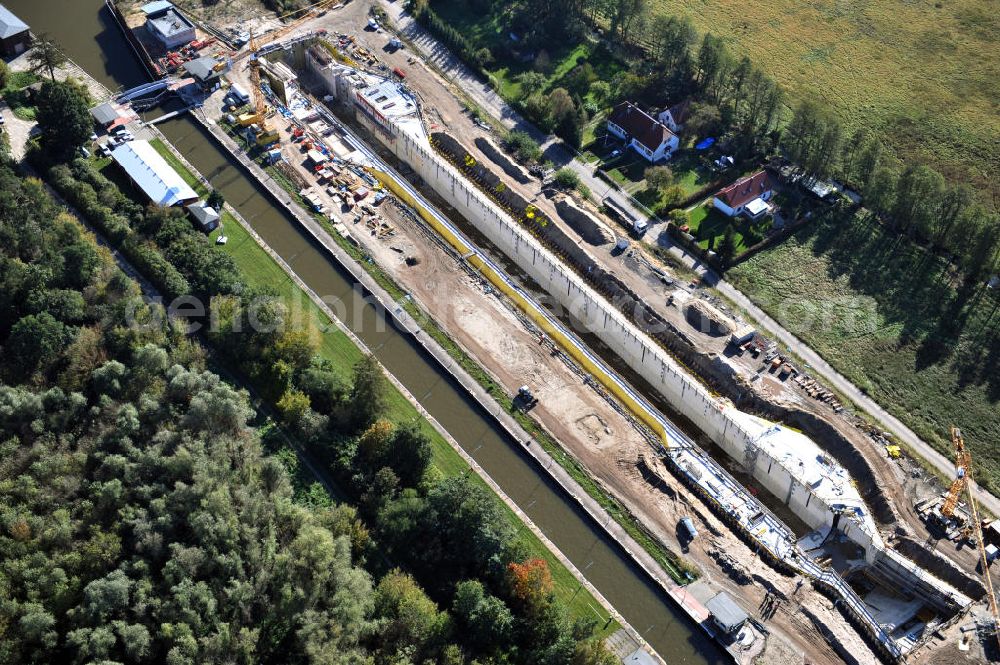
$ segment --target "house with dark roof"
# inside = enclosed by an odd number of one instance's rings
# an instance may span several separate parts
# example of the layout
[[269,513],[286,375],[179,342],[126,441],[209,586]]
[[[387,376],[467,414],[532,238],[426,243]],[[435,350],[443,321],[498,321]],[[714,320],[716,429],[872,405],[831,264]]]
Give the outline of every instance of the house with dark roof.
[[118,127],[123,126],[138,119],[138,116],[130,105],[109,101],[96,106],[89,111],[97,124],[107,130],[111,131]]
[[650,162],[655,162],[670,158],[679,145],[679,138],[666,126],[630,102],[624,101],[615,107],[607,123],[608,132],[626,141],[629,146]]
[[197,225],[199,229],[207,233],[219,227],[220,214],[212,207],[202,200],[187,206],[187,210]]
[[690,100],[685,100],[665,109],[658,114],[657,120],[666,126],[672,131],[676,133],[680,131],[690,115],[691,107]]
[[221,77],[230,71],[231,62],[227,59],[217,58],[209,54],[196,59],[185,62],[182,66],[183,70],[200,84],[204,90],[213,90],[219,86]]
[[4,6],[0,4],[0,54],[6,57],[14,57],[24,52],[31,46],[30,27]]
[[767,171],[761,170],[736,182],[721,190],[715,196],[713,202],[715,208],[728,216],[733,217],[744,214],[749,218],[755,220],[764,216],[771,210],[767,202],[773,195],[774,181]]

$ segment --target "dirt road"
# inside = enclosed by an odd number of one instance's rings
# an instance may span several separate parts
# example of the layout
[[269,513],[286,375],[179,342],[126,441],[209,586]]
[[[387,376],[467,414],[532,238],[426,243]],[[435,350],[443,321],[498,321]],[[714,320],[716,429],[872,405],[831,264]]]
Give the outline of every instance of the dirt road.
[[[559,166],[568,166],[578,173],[582,181],[598,199],[609,196],[641,218],[647,216],[636,202],[594,176],[592,167],[579,160],[551,135],[546,135],[527,121],[468,69],[465,65],[407,14],[402,2],[378,1],[392,19],[397,29],[454,84],[483,109],[509,129],[516,128],[528,132],[543,148],[546,157]],[[709,267],[664,237],[664,246],[688,267],[701,276],[705,282],[742,309],[768,334],[777,339],[811,366],[811,370],[844,395],[914,452],[947,477],[955,473],[954,461],[940,453],[829,365],[821,356],[770,317],[747,297]],[[983,507],[1000,516],[1000,498],[977,487],[977,494]],[[656,227],[647,232],[647,238],[656,238]]]

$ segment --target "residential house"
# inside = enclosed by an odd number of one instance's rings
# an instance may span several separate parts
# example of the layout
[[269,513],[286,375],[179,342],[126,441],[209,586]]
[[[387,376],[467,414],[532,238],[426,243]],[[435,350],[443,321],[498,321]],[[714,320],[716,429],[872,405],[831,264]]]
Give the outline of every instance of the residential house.
[[1,4],[0,6],[0,54],[6,57],[12,57],[17,56],[26,51],[31,44],[30,27]]
[[679,138],[668,127],[641,110],[638,106],[626,101],[617,105],[608,120],[607,127],[610,133],[626,141],[629,146],[650,162],[656,162],[670,158],[679,145]]
[[744,214],[749,218],[755,220],[764,216],[771,210],[767,202],[773,195],[774,184],[769,172],[761,170],[736,182],[721,190],[715,195],[713,203],[715,208],[726,215],[732,217]]
[[679,133],[689,116],[690,115],[691,105],[689,100],[684,100],[660,112],[657,118],[659,122],[663,124],[675,133]]

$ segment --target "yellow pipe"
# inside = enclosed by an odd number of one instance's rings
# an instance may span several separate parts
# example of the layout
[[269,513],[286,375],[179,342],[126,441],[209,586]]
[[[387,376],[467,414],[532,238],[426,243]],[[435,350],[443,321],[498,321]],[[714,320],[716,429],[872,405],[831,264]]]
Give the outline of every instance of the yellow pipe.
[[[594,362],[569,336],[556,326],[520,293],[511,287],[504,278],[476,254],[468,260],[493,286],[503,293],[565,352],[571,357],[586,371],[597,379],[599,383],[620,401],[637,418],[649,427],[664,441],[666,436],[661,422],[626,391],[599,365]],[[377,169],[369,168],[375,177],[398,198],[416,211],[426,223],[454,249],[464,257],[473,249],[421,205],[389,175]]]

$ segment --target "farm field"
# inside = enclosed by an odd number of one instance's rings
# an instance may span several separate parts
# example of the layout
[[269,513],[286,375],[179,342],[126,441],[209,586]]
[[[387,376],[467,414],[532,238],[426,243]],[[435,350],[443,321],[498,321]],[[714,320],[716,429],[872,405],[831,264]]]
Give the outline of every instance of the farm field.
[[789,90],[791,100],[809,96],[835,108],[850,132],[861,127],[882,131],[901,160],[915,158],[929,163],[951,179],[987,187],[996,195],[1000,164],[1000,59],[997,55],[1000,20],[995,4],[975,0],[950,0],[944,3],[927,0],[888,1],[848,0],[718,2],[653,0],[653,7],[667,13],[689,15],[700,33],[709,31],[724,38],[737,55],[744,54]]
[[980,482],[994,492],[1000,488],[1000,419],[1000,294],[979,283],[963,288],[943,263],[901,237],[888,233],[864,218],[830,215],[806,226],[786,241],[751,258],[727,272],[727,278],[791,332],[812,347],[834,367],[946,456],[952,456],[949,428],[952,424],[961,427],[974,455]]

